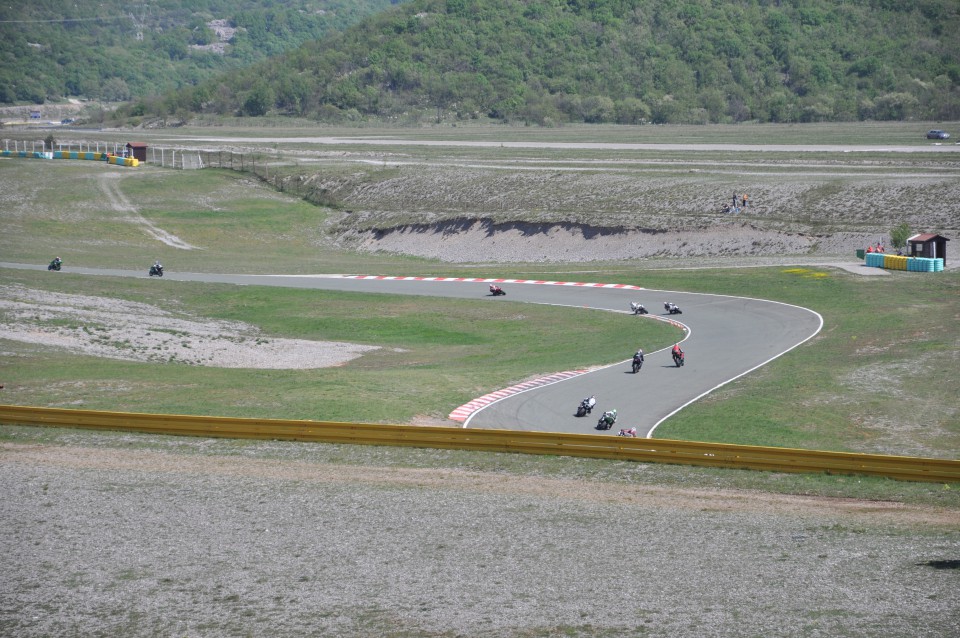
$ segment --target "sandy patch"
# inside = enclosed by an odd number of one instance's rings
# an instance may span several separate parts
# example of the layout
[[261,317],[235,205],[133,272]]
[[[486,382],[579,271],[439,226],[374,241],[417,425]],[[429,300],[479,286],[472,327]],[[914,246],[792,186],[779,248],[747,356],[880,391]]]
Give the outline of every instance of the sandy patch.
[[358,344],[269,337],[252,325],[173,313],[153,305],[110,298],[45,292],[14,285],[0,286],[0,333],[5,339],[59,348],[82,354],[123,360],[167,362],[226,368],[299,369],[330,367],[341,365],[378,347]]
[[[688,259],[713,256],[738,257],[809,254],[822,243],[824,238],[803,234],[760,229],[749,224],[736,222],[709,228],[664,231],[614,228],[597,228],[579,224],[492,223],[488,220],[457,220],[432,224],[417,224],[382,230],[352,231],[343,234],[341,238],[361,251],[408,254],[455,263],[488,262],[581,262],[673,257]],[[874,234],[849,235],[842,238],[832,237],[837,243],[866,246]]]

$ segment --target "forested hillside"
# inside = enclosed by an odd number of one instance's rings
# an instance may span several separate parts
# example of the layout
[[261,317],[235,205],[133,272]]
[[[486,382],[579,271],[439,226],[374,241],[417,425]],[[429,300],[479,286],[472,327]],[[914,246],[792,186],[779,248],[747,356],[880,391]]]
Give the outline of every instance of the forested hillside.
[[325,36],[401,0],[160,0],[10,0],[0,4],[0,103],[28,102],[38,104],[68,96],[107,101],[121,101],[193,85],[230,69],[239,68]]
[[[285,114],[331,121],[370,118],[492,118],[546,124],[569,122],[734,122],[748,120],[787,122],[871,119],[960,119],[960,3],[952,0],[584,0],[416,0],[372,16],[338,36],[308,43],[296,50],[166,97],[161,108],[245,115]],[[136,113],[149,113],[148,105],[139,104]]]

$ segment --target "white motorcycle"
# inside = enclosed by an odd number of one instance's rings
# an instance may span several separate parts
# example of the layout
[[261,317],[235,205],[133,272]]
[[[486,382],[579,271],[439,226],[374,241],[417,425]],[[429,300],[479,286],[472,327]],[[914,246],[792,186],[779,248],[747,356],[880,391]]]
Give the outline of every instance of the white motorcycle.
[[595,405],[596,404],[596,400],[594,396],[583,398],[577,409],[576,416],[578,417],[582,417],[590,413]]

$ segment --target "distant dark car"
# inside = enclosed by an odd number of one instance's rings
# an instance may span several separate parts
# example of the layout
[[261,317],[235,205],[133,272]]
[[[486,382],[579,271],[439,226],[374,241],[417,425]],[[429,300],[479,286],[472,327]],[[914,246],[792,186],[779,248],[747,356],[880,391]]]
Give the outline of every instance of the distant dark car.
[[75,120],[72,118],[66,118],[61,120],[61,124],[66,125],[73,124]]
[[942,130],[930,130],[926,135],[927,139],[947,139],[950,137],[949,133]]

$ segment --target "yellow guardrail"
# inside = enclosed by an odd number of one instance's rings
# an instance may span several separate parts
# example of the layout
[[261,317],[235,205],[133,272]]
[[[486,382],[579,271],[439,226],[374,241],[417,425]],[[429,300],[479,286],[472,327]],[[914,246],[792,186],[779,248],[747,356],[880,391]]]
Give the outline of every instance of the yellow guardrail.
[[569,456],[786,472],[875,475],[902,480],[937,482],[960,482],[960,460],[852,453],[670,440],[646,439],[602,435],[372,424],[131,413],[0,405],[0,423],[11,425],[37,425],[189,436],[286,440],[347,444],[384,445]]

